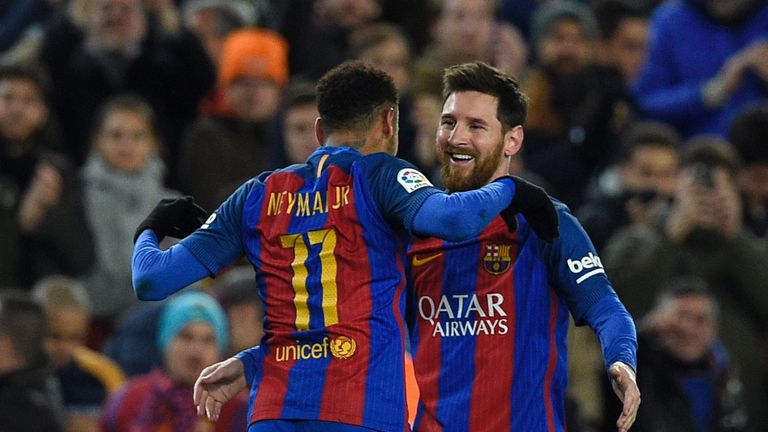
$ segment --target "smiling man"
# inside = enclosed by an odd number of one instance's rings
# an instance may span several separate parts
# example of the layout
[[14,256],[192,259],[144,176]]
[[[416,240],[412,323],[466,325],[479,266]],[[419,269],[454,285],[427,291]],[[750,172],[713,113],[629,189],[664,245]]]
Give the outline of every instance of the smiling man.
[[[494,218],[478,236],[458,243],[432,238],[415,238],[409,248],[409,282],[414,289],[409,302],[409,316],[416,375],[421,395],[414,431],[477,431],[565,431],[564,398],[567,381],[566,339],[570,313],[578,324],[589,324],[600,338],[606,366],[616,392],[624,405],[616,427],[623,432],[632,426],[641,398],[635,381],[636,337],[632,319],[613,291],[596,252],[585,232],[566,206],[553,199],[559,217],[560,237],[548,237],[536,228],[541,218],[519,215],[508,224],[500,217]],[[476,188],[509,174],[511,157],[522,148],[527,99],[514,78],[481,62],[448,67],[444,75],[444,102],[436,142],[444,185],[453,192]]]

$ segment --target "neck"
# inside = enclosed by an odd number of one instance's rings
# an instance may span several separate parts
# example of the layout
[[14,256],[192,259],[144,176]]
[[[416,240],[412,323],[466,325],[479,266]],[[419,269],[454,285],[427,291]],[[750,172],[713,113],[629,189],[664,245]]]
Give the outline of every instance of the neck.
[[341,147],[343,146],[352,148],[364,154],[367,154],[384,151],[375,141],[368,136],[359,134],[352,132],[335,132],[329,135],[328,135],[324,143],[325,146]]

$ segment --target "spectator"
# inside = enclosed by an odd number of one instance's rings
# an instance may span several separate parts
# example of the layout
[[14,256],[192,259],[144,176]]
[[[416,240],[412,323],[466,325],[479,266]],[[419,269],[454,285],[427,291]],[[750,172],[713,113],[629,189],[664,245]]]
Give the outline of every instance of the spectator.
[[219,89],[224,99],[212,115],[201,117],[185,133],[180,154],[178,177],[182,183],[182,190],[193,195],[203,208],[212,210],[240,184],[262,170],[270,169],[277,165],[270,147],[274,133],[273,120],[279,109],[282,90],[288,79],[287,55],[288,47],[284,39],[276,33],[267,30],[245,29],[230,33],[225,42],[219,67]]
[[594,51],[598,28],[594,17],[588,7],[574,1],[548,3],[536,12],[533,27],[533,43],[535,47],[537,63],[525,84],[525,90],[531,100],[526,126],[526,150],[524,157],[528,168],[544,177],[554,187],[554,194],[574,209],[580,206],[586,185],[590,178],[611,163],[617,150],[618,137],[625,126],[631,104],[626,93],[622,77],[615,69],[597,66],[594,62]]
[[400,145],[398,149],[398,156],[417,165],[421,171],[429,174],[437,170],[434,148],[434,130],[439,114],[423,113],[415,110],[412,89],[413,61],[410,41],[401,28],[391,24],[379,23],[369,26],[354,33],[352,37],[352,51],[356,59],[363,61],[383,70],[392,76],[399,93],[400,103]]
[[743,162],[739,175],[739,184],[744,202],[744,224],[756,235],[763,238],[768,237],[768,144],[768,104],[763,104],[747,109],[738,115],[729,131],[730,141]]
[[607,240],[619,229],[634,224],[644,224],[649,223],[654,214],[666,205],[674,194],[679,166],[679,153],[680,141],[676,132],[669,126],[659,123],[648,122],[635,124],[626,133],[621,159],[615,168],[600,177],[603,179],[612,176],[617,177],[610,186],[600,184],[594,196],[589,196],[579,212],[579,217],[598,251],[601,252]]
[[40,305],[36,303],[25,293],[4,289],[0,295],[0,424],[6,432],[63,431],[61,421],[61,401],[52,372],[48,366],[44,352],[44,341],[47,331],[45,313]]
[[153,369],[162,366],[162,356],[158,349],[156,341],[156,332],[159,319],[165,303],[147,303],[133,309],[118,322],[114,331],[106,341],[103,351],[119,365],[128,377],[132,377],[149,373]]
[[125,382],[124,374],[114,362],[102,354],[87,348],[84,344],[88,329],[89,319],[89,301],[86,290],[74,280],[60,276],[50,276],[38,282],[33,291],[34,296],[43,306],[47,315],[50,332],[48,347],[58,381],[61,389],[66,418],[64,430],[74,432],[90,432],[98,430],[98,419],[103,402]]
[[283,95],[281,113],[278,117],[280,133],[275,142],[275,153],[279,155],[279,165],[302,163],[319,147],[314,132],[315,121],[319,116],[317,108],[314,84],[302,79],[294,79],[288,85]]
[[382,0],[314,0],[309,7],[303,2],[296,2],[288,9],[312,8],[299,17],[300,21],[286,21],[283,31],[291,47],[289,64],[291,73],[301,75],[313,80],[319,79],[324,73],[346,60],[350,59],[350,37],[352,33],[370,24],[380,16]]
[[[701,134],[713,134],[725,138],[730,124],[738,113],[748,104],[768,97],[768,5],[765,0],[684,0],[675,2],[667,2],[657,8],[652,17],[651,30],[652,37],[647,61],[634,86],[634,93],[640,106],[648,116],[671,123],[686,139]],[[708,47],[703,52],[700,47]]]
[[179,19],[172,1],[146,2],[153,9],[146,9],[141,0],[96,0],[86,4],[82,26],[68,13],[49,23],[39,58],[47,66],[53,82],[53,107],[60,116],[69,154],[81,165],[87,155],[89,139],[93,118],[98,109],[109,97],[122,92],[135,92],[148,100],[156,112],[158,119],[159,134],[167,147],[166,160],[170,168],[174,167],[180,137],[185,127],[194,119],[199,102],[212,87],[215,79],[214,68],[197,38],[173,23]]
[[647,55],[648,37],[648,6],[645,1],[615,0],[598,0],[593,3],[593,9],[600,31],[596,58],[597,62],[617,69],[621,72],[624,82],[628,85],[634,81],[645,61]]
[[46,80],[40,71],[31,66],[9,65],[0,67],[0,198],[0,224],[4,237],[0,245],[0,286],[17,286],[28,288],[40,277],[51,274],[81,275],[89,269],[93,260],[93,249],[90,232],[86,227],[80,186],[70,162],[64,157],[51,151],[49,147],[53,147],[46,132],[48,109],[45,98]]
[[198,416],[192,401],[192,387],[200,371],[207,365],[217,361],[226,351],[228,340],[226,318],[221,308],[212,297],[201,292],[188,292],[171,299],[162,312],[157,330],[158,345],[163,355],[163,367],[129,381],[124,388],[108,400],[101,419],[101,431],[115,432],[144,430],[153,431],[187,432],[191,431],[240,432],[246,429],[246,401],[244,397],[237,398],[224,405],[222,415],[215,425]]
[[230,340],[227,356],[232,356],[244,350],[260,344],[264,333],[263,325],[264,315],[263,306],[254,282],[255,275],[253,270],[246,266],[242,266],[228,271],[221,278],[214,291],[223,307],[230,324],[229,330]]
[[[737,367],[718,338],[719,307],[716,298],[707,288],[706,282],[699,278],[691,277],[669,280],[661,290],[654,308],[641,320],[638,336],[638,384],[643,390],[643,399],[633,431],[642,432],[677,431],[702,432],[734,432],[744,430],[746,419],[742,390],[743,386],[738,375]],[[609,425],[604,430],[615,430]]]
[[723,342],[742,369],[745,398],[749,416],[749,431],[767,431],[765,406],[768,402],[764,389],[767,359],[764,333],[768,320],[768,250],[744,228],[742,221],[742,205],[736,184],[737,164],[731,149],[722,142],[705,140],[689,144],[682,156],[681,173],[674,199],[664,216],[647,226],[632,226],[615,234],[606,245],[603,261],[617,291],[633,316],[642,316],[650,310],[659,289],[665,281],[680,275],[695,275],[706,279],[722,308],[721,333]]
[[247,22],[247,17],[245,13],[246,6],[239,0],[190,0],[183,3],[183,18],[185,27],[198,37],[214,65],[218,66],[224,41],[228,34],[245,26]]
[[155,119],[153,110],[144,99],[135,95],[118,95],[107,100],[96,117],[92,137],[92,148],[82,172],[87,223],[94,235],[96,247],[96,258],[94,268],[82,279],[93,306],[94,328],[90,343],[98,348],[111,331],[115,320],[132,306],[139,304],[131,290],[131,276],[130,261],[135,227],[160,199],[179,196],[178,192],[172,191],[163,186],[165,167],[159,155],[160,140],[155,131]]
[[423,55],[416,62],[415,79],[418,83],[417,93],[440,94],[442,84],[441,80],[443,69],[451,65],[478,60],[483,61],[515,76],[521,76],[526,69],[528,57],[528,46],[516,28],[497,19],[496,1],[492,0],[446,0],[438,7],[433,33],[434,44],[428,47]]

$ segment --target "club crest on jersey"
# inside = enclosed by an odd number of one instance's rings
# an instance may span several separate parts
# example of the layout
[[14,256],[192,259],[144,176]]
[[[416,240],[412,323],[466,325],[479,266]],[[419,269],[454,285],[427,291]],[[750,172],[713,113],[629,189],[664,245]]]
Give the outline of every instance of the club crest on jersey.
[[483,268],[489,273],[493,275],[499,275],[508,271],[512,263],[511,250],[512,244],[494,244],[490,243],[486,245],[485,255],[483,258]]
[[418,170],[411,168],[402,168],[397,175],[397,182],[405,189],[407,193],[411,193],[423,187],[432,186],[432,183]]

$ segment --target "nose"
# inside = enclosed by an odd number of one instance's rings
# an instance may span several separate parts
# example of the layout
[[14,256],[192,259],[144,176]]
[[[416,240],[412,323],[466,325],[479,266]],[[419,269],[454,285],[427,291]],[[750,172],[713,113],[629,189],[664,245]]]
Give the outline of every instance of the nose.
[[464,127],[461,123],[456,123],[450,133],[448,137],[448,143],[453,146],[464,144],[468,143],[468,128]]

